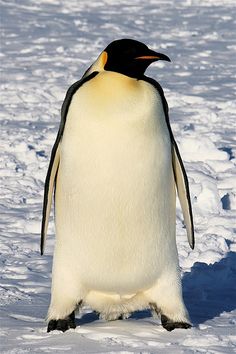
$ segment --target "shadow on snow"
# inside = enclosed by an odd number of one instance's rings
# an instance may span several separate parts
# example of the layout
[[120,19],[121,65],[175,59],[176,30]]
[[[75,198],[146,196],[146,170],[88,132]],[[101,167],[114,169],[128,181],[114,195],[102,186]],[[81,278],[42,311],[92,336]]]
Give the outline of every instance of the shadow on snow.
[[218,316],[224,312],[230,312],[236,308],[236,252],[229,252],[226,257],[213,264],[207,265],[206,263],[198,262],[194,264],[190,272],[185,274],[182,280],[184,298],[186,306],[188,309],[193,325],[197,325]]

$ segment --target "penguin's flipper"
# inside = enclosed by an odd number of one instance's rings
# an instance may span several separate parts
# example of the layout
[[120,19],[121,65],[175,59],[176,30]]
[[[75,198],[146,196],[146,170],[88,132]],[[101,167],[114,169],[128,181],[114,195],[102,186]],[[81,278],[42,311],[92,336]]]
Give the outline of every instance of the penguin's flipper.
[[193,249],[195,241],[194,238],[194,231],[192,211],[190,196],[189,187],[187,176],[181,157],[179,151],[178,147],[174,139],[172,139],[172,158],[173,170],[175,179],[176,187],[182,210],[187,233],[188,241],[191,248]]
[[56,177],[60,160],[60,146],[59,139],[57,139],[53,147],[52,151],[48,170],[45,183],[44,191],[43,212],[41,231],[41,242],[40,247],[41,251],[41,255],[43,255],[45,246],[46,236],[48,225],[51,207],[53,195],[54,187],[55,187]]

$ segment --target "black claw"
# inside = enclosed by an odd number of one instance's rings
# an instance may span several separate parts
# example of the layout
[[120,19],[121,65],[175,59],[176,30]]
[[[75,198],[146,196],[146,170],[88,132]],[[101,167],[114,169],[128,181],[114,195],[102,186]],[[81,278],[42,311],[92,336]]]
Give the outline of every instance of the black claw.
[[54,320],[50,320],[48,324],[47,330],[48,334],[49,332],[55,330],[59,330],[63,332],[64,332],[71,328],[76,328],[75,319],[75,315],[74,310],[68,317],[64,319]]
[[187,329],[192,327],[191,324],[190,324],[186,322],[175,322],[171,320],[166,316],[165,315],[161,315],[161,321],[162,325],[167,331],[171,331],[177,328],[180,328]]

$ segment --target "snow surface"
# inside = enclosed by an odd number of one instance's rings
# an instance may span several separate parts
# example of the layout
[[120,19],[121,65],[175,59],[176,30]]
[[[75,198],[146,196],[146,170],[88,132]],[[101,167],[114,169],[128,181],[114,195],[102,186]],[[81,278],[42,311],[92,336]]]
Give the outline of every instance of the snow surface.
[[[236,104],[235,100],[236,9],[234,0],[148,0],[97,0],[86,1],[78,0],[6,0],[1,2],[1,109],[0,175],[1,181],[0,207],[1,217],[1,259],[2,271],[0,286],[1,353],[162,353],[236,353],[236,238],[236,170],[235,166],[236,146],[235,122]],[[129,320],[106,322],[99,320],[95,314],[86,308],[76,328],[63,334],[57,331],[47,334],[44,319],[49,305],[54,229],[51,221],[45,257],[39,255],[39,236],[44,182],[52,145],[55,139],[59,123],[59,111],[67,88],[81,77],[84,71],[110,41],[127,36],[140,40],[171,57],[172,63],[156,63],[147,72],[162,84],[170,107],[171,124],[181,151],[189,177],[194,214],[196,237],[196,248],[192,252],[188,245],[181,212],[179,206],[177,212],[177,237],[185,301],[194,326],[191,330],[178,330],[168,333],[162,328],[158,319],[153,319],[148,311],[135,313]]]

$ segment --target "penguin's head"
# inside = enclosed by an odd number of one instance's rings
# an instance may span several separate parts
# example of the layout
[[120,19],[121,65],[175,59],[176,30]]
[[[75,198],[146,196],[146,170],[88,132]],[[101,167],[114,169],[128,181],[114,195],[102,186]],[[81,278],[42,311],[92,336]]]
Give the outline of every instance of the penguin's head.
[[156,61],[161,60],[170,61],[169,57],[163,54],[154,51],[150,49],[144,44],[138,41],[131,39],[119,39],[121,40],[116,40],[110,43],[99,56],[95,62],[90,66],[84,74],[83,78],[87,76],[96,71],[99,72],[104,70],[109,71],[117,72],[133,78],[137,78],[138,79],[143,76],[145,71],[150,64]]
[[144,44],[138,41],[131,39],[120,39],[112,42],[107,46],[102,54],[103,56],[104,70],[117,72],[128,76],[133,78],[137,78],[142,77],[145,71],[150,64],[156,61],[161,60],[170,61],[169,57],[163,54],[154,51],[150,49]]

